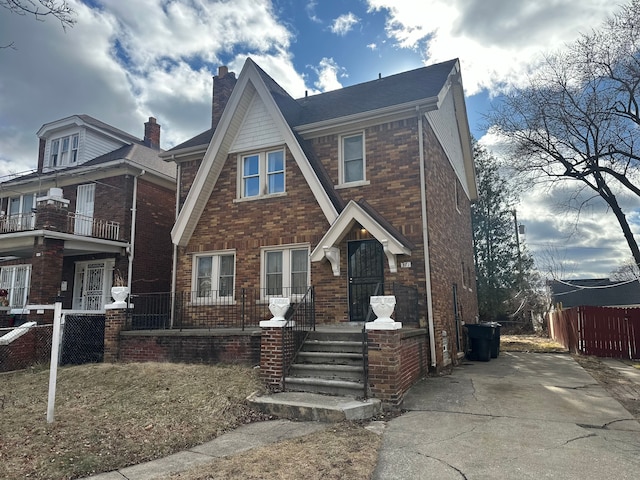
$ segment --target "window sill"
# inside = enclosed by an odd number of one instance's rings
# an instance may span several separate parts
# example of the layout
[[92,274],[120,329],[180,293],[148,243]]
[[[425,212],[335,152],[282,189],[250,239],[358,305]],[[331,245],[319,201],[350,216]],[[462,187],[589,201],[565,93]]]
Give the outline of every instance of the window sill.
[[358,181],[346,183],[339,184],[334,186],[335,189],[341,189],[355,187],[370,185],[370,181],[366,180],[361,180],[363,181]]
[[206,306],[236,306],[236,300],[228,299],[220,298],[222,299],[206,299],[187,302],[187,306],[191,307]]
[[283,197],[287,196],[287,192],[283,192],[279,193],[265,195],[262,195],[249,197],[237,198],[233,200],[233,203],[241,203],[253,201],[257,200],[261,200],[275,198]]

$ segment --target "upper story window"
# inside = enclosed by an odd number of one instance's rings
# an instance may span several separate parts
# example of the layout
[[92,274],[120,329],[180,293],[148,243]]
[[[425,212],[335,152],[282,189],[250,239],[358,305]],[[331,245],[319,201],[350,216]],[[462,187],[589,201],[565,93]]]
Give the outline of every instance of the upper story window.
[[68,165],[72,165],[76,163],[78,159],[79,138],[79,134],[75,134],[51,140],[51,143],[49,159],[49,166],[54,167]]
[[339,184],[353,184],[366,182],[365,171],[366,162],[365,155],[365,151],[364,132],[355,134],[340,136],[340,153]]
[[239,194],[240,198],[250,198],[276,194],[285,192],[285,163],[284,150],[280,149],[279,150],[269,151],[240,156],[241,187]]

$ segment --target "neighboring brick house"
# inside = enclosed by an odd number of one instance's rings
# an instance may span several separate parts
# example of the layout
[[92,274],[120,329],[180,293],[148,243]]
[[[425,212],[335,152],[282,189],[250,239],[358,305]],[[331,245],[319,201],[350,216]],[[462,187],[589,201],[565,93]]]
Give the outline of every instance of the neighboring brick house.
[[315,290],[317,324],[365,321],[371,294],[392,293],[392,284],[417,288],[419,321],[413,327],[428,328],[430,341],[430,366],[438,368],[463,352],[462,323],[476,321],[477,311],[470,205],[478,194],[458,59],[330,92],[294,99],[249,58],[237,78],[222,66],[214,80],[212,128],[160,155],[178,165],[178,202],[181,208],[171,235],[177,250],[174,290],[214,304],[228,298],[236,300],[241,288],[259,291],[259,301],[274,295],[290,296],[294,302],[312,285]]
[[60,293],[65,309],[100,311],[111,301],[110,293],[115,269],[135,293],[166,291],[170,289],[172,246],[169,233],[175,219],[175,169],[159,158],[160,126],[152,116],[145,124],[145,136],[142,140],[87,115],[75,115],[43,125],[37,133],[40,142],[37,171],[23,175],[14,175],[0,183],[0,288],[8,291],[7,306],[0,305],[0,325],[10,323],[10,315],[23,312],[29,319],[39,321],[51,320],[51,311],[46,308]]

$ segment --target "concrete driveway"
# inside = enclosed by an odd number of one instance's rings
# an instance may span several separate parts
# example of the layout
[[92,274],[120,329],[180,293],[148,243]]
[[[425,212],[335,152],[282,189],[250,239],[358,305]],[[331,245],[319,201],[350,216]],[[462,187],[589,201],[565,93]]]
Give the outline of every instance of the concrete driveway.
[[499,357],[488,362],[468,362],[454,369],[451,375],[424,379],[408,392],[403,407],[410,411],[389,422],[385,430],[377,467],[373,477],[380,480],[403,479],[468,479],[543,479],[548,478],[568,480],[640,479],[640,424],[583,369],[567,354],[501,353]]

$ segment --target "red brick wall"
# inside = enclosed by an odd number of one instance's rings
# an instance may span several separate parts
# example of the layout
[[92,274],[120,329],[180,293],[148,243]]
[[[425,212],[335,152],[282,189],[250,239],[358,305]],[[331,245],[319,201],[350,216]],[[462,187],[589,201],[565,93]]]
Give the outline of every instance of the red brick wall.
[[[230,154],[205,208],[205,212],[194,232],[187,247],[180,250],[177,280],[177,291],[189,291],[193,288],[191,284],[193,253],[231,249],[236,250],[236,289],[244,288],[255,289],[260,288],[260,248],[266,246],[307,243],[313,247],[320,239],[329,225],[297,165],[287,149],[286,156],[286,195],[249,201],[234,202],[236,191],[237,157]],[[330,265],[326,263],[323,267],[331,271]],[[312,265],[312,278],[316,275]]]
[[[455,325],[453,299],[453,283],[457,285],[461,321],[474,322],[478,311],[476,291],[470,204],[450,164],[431,129],[425,121],[425,151],[427,159],[427,201],[429,236],[429,250],[431,261],[431,273],[434,323],[438,364],[442,365],[442,330],[447,331],[452,361],[456,361]],[[463,285],[462,262],[468,270],[471,285]],[[460,206],[456,209],[455,184],[458,189]]]
[[129,332],[120,334],[119,361],[144,362],[148,361],[214,364],[221,363],[237,363],[249,365],[258,365],[260,356],[260,336],[251,334],[215,336],[209,335],[205,336],[184,332],[172,332],[167,335],[144,334]]
[[132,293],[166,292],[170,291],[171,283],[172,253],[173,249],[170,232],[175,220],[175,191],[160,187],[145,180],[141,176],[138,180],[138,193],[136,227],[136,238],[132,276]]
[[[52,326],[38,326],[32,328],[26,333],[7,345],[0,345],[0,372],[12,371],[26,368],[37,363],[48,363],[51,355],[51,348]],[[3,334],[8,332],[0,332]]]
[[[229,249],[236,250],[236,288],[260,288],[260,247],[296,243],[309,243],[312,250],[325,233],[329,225],[288,150],[286,156],[286,196],[248,201],[236,202],[237,157],[230,154],[198,225],[187,247],[179,250],[177,291],[191,290],[193,253]],[[369,185],[337,189],[345,201],[364,199],[415,245],[410,256],[398,256],[398,264],[409,261],[411,266],[391,273],[385,261],[385,283],[388,287],[394,282],[417,287],[419,292],[420,324],[425,327],[427,315],[420,190],[418,120],[414,118],[365,128],[366,175]],[[455,339],[452,293],[453,283],[457,284],[463,321],[473,321],[477,312],[475,285],[463,286],[461,265],[463,260],[469,271],[469,278],[474,279],[469,200],[463,194],[458,214],[454,194],[455,174],[433,132],[425,120],[424,133],[426,163],[428,216],[436,341],[439,362],[442,356],[441,331],[447,330],[449,339]],[[348,321],[347,241],[369,237],[355,228],[341,241],[341,277],[335,277],[327,260],[311,264],[311,281],[316,289],[317,312],[316,319],[319,324]],[[331,135],[308,140],[317,157],[322,162],[334,184],[338,184],[339,135]],[[184,168],[182,183],[190,185],[196,170],[194,162],[194,168]],[[455,359],[455,343],[450,349]]]
[[428,371],[428,337],[425,329],[416,329],[414,330],[367,330],[368,342],[369,385],[372,397],[380,399],[385,405],[392,408],[400,406],[408,389]]

